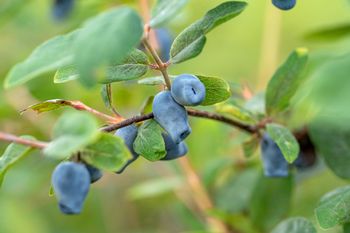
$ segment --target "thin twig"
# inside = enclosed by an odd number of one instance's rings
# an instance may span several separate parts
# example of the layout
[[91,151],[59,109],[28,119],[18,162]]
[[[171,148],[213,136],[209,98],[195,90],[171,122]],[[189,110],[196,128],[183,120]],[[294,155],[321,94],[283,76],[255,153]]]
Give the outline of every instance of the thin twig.
[[165,81],[166,85],[169,90],[171,89],[171,83],[170,78],[167,72],[168,63],[163,63],[163,62],[160,58],[156,51],[155,50],[148,41],[147,38],[144,38],[142,41],[142,42],[146,48],[150,53],[152,56],[154,60],[158,66],[159,71],[161,72]]
[[44,142],[36,140],[31,140],[22,138],[15,135],[10,134],[2,132],[0,132],[0,140],[3,141],[11,142],[15,143],[29,146],[35,148],[41,149],[45,148],[48,144],[47,142]]
[[[205,111],[201,111],[192,109],[188,109],[187,111],[190,116],[209,119],[214,120],[225,123],[233,127],[235,127],[245,131],[252,134],[257,132],[258,128],[255,126],[250,125],[246,125],[232,119],[219,114]],[[129,125],[135,123],[143,121],[154,118],[153,113],[150,113],[145,115],[135,116],[115,124],[114,124],[101,128],[102,131],[111,132]]]

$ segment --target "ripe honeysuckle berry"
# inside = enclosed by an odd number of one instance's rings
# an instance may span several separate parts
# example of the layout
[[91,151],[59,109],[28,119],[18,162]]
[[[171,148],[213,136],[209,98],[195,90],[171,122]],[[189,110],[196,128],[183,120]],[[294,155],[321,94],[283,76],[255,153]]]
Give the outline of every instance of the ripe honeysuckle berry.
[[160,57],[162,60],[163,61],[168,61],[170,58],[170,51],[173,39],[172,35],[171,35],[169,30],[165,28],[160,28],[155,30],[160,51]]
[[78,214],[81,212],[84,202],[89,190],[91,178],[89,172],[84,164],[72,162],[61,162],[54,170],[52,176],[52,183],[55,194],[59,202],[59,207],[62,213],[67,214]]
[[176,102],[172,97],[170,91],[163,91],[159,93],[154,97],[152,108],[153,110],[154,118],[159,124],[168,134],[173,140],[177,145],[182,141],[191,133],[191,129],[189,125],[187,112],[185,108],[181,105]]
[[103,175],[103,173],[99,169],[87,164],[85,164],[86,167],[89,173],[90,177],[90,182],[93,183],[99,180]]
[[271,138],[266,132],[263,136],[261,143],[261,150],[264,172],[265,176],[270,177],[285,177],[289,175],[289,165],[278,146]]
[[188,150],[186,143],[184,142],[183,141],[178,144],[176,144],[170,136],[166,134],[164,134],[162,135],[165,143],[166,152],[166,156],[160,160],[173,160],[181,157],[187,154]]
[[74,0],[54,0],[52,11],[52,15],[55,20],[62,20],[68,16],[71,12],[73,10],[74,4]]
[[272,0],[273,5],[274,5],[278,8],[282,10],[289,10],[293,8],[296,4],[296,0]]
[[128,148],[132,155],[132,157],[120,170],[115,173],[119,174],[122,173],[126,168],[129,165],[139,157],[139,155],[135,152],[133,148],[133,144],[136,138],[138,130],[137,126],[135,124],[131,124],[131,125],[118,129],[115,133],[115,136],[122,138],[125,144]]
[[171,93],[176,102],[184,106],[194,106],[198,105],[203,102],[204,98],[205,100],[206,90],[204,85],[196,76],[188,74],[183,74],[178,76],[174,79],[174,80],[172,84]]

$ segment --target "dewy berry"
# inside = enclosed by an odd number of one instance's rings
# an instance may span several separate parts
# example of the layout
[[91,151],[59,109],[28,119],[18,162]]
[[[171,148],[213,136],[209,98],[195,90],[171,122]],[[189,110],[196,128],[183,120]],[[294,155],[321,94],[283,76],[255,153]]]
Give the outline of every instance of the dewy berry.
[[281,151],[277,145],[266,132],[263,136],[261,144],[261,149],[262,159],[264,171],[265,176],[270,177],[285,177],[289,175],[289,165],[287,161],[285,159]]
[[173,160],[181,157],[187,154],[188,150],[187,146],[185,142],[181,142],[178,144],[176,144],[170,136],[166,134],[163,134],[163,138],[165,143],[166,151],[167,153],[165,157],[160,160]]
[[181,105],[176,102],[172,97],[170,91],[162,91],[155,96],[152,107],[153,109],[154,118],[165,131],[169,134],[176,144],[178,144],[182,141],[191,133],[191,129],[189,125],[188,119],[188,115],[186,109]]
[[296,0],[272,0],[273,5],[274,5],[278,8],[282,10],[289,10],[295,7],[296,3]]
[[115,134],[115,136],[117,136],[123,139],[126,146],[127,146],[133,157],[129,160],[125,166],[115,173],[121,174],[125,169],[125,168],[138,158],[140,156],[134,151],[133,146],[133,144],[137,135],[138,129],[136,125],[133,124],[128,126],[118,129]]
[[205,100],[206,90],[204,85],[196,76],[188,74],[183,74],[178,76],[173,80],[171,91],[172,96],[175,100],[175,101],[184,106],[194,106],[198,105],[203,102],[204,98]]
[[53,172],[52,177],[52,183],[55,194],[59,202],[59,207],[62,213],[69,214],[78,214],[81,212],[84,202],[89,190],[91,178],[89,172],[84,164],[72,162],[63,162],[58,165]]

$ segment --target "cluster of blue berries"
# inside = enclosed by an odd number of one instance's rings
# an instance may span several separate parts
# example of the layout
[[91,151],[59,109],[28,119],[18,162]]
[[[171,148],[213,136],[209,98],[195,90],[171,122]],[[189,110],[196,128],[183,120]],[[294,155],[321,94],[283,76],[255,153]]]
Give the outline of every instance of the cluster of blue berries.
[[[187,74],[177,76],[173,82],[171,91],[162,91],[155,96],[152,107],[153,109],[154,118],[165,131],[162,135],[165,143],[166,155],[160,160],[173,160],[184,156],[188,150],[187,146],[183,140],[191,133],[191,129],[188,120],[187,112],[184,106],[194,106],[198,105],[204,100],[206,91],[204,84],[195,76]],[[59,207],[62,213],[67,214],[78,214],[82,211],[83,204],[90,188],[90,184],[95,182],[102,177],[102,172],[98,169],[86,164],[75,162],[61,162],[55,169],[52,175],[52,185],[59,203]],[[136,160],[140,156],[133,150],[133,145],[138,133],[138,127],[134,124],[118,129],[115,133],[115,136],[122,138],[125,144],[133,156],[120,170],[115,173],[119,174],[122,173],[126,167]]]
[[282,10],[289,10],[295,7],[296,3],[296,0],[272,0],[273,5]]

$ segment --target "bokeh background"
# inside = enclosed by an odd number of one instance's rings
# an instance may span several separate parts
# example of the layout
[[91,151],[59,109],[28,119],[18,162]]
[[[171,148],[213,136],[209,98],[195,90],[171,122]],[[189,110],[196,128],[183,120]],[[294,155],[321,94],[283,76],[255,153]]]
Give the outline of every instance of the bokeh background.
[[[50,180],[51,172],[57,162],[46,159],[38,152],[26,158],[9,172],[0,191],[0,233],[74,233],[78,232],[91,233],[110,233],[114,232],[129,233],[199,232],[205,228],[200,218],[187,206],[192,204],[186,202],[186,196],[191,195],[183,184],[183,175],[176,162],[158,162],[152,163],[140,158],[121,175],[105,174],[101,181],[93,185],[82,214],[78,216],[64,216],[58,210],[55,199],[49,196]],[[344,0],[321,1],[317,0],[299,1],[294,11],[282,12],[274,8],[268,0],[249,0],[247,9],[237,18],[217,28],[208,35],[207,45],[199,57],[171,68],[172,74],[191,73],[217,76],[224,78],[234,86],[238,83],[248,85],[255,94],[262,91],[276,68],[295,47],[308,47],[313,54],[334,48],[340,48],[344,41],[335,40],[317,41],[305,39],[309,33],[330,26],[348,24],[350,20],[350,4]],[[65,33],[79,26],[85,19],[111,7],[126,3],[138,9],[137,1],[99,0],[78,0],[73,13],[66,21],[55,22],[50,15],[51,0],[0,0],[0,81],[2,82],[11,67],[28,56],[35,47],[53,36]],[[63,110],[38,115],[28,112],[20,115],[19,111],[32,104],[45,100],[58,98],[81,101],[99,110],[107,112],[100,97],[99,88],[87,91],[77,81],[64,84],[53,84],[53,72],[32,81],[24,86],[9,90],[0,89],[0,130],[18,135],[29,134],[43,140],[49,140],[52,126]],[[260,172],[259,154],[248,160],[244,158],[240,145],[245,136],[233,129],[219,123],[201,119],[192,119],[193,134],[187,140],[190,149],[189,158],[196,170],[201,176],[213,199],[221,199],[217,195],[224,185],[225,181],[243,165],[255,166]],[[295,178],[296,185],[289,212],[290,216],[304,216],[315,222],[313,211],[320,197],[325,193],[347,182],[340,179],[321,166]],[[113,84],[114,100],[123,116],[132,116],[138,113],[146,97],[157,93],[157,88],[138,85],[134,82]],[[168,28],[175,35],[210,9],[223,1],[215,0],[191,0],[184,10],[168,24]],[[253,228],[247,219],[240,215],[236,218],[248,229]],[[318,230],[323,233],[341,233],[342,229]],[[226,164],[224,172],[215,173],[215,168],[223,169],[222,163]],[[227,199],[226,205],[235,205],[235,200]],[[7,144],[0,142],[2,151]],[[251,229],[246,232],[259,232]]]

